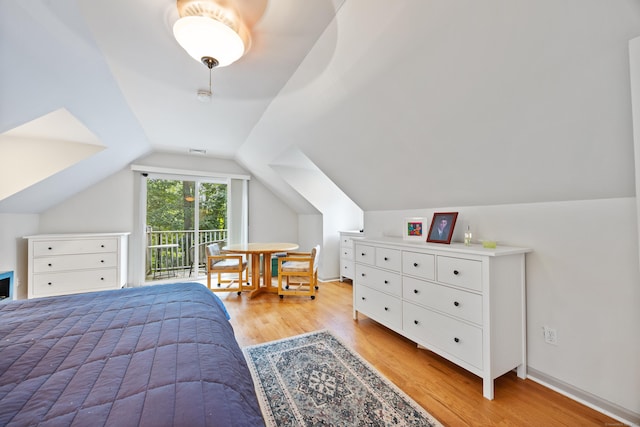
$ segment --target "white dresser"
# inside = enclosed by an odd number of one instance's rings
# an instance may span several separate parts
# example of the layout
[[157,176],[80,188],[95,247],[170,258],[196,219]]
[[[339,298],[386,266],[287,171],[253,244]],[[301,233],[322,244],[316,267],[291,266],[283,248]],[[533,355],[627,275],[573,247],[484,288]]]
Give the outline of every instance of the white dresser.
[[345,278],[353,280],[355,273],[355,260],[354,256],[355,246],[355,241],[363,237],[363,233],[356,231],[339,231],[340,237],[340,282]]
[[515,368],[520,378],[526,378],[526,342],[525,255],[530,249],[501,246],[488,250],[479,245],[465,246],[459,242],[449,245],[422,243],[410,243],[398,238],[375,238],[355,241],[354,320],[361,313],[477,375],[483,378],[483,396],[488,399],[494,398],[494,379]]
[[86,233],[82,234],[54,234],[25,236],[28,241],[28,298],[32,298],[122,288],[127,282],[128,233]]

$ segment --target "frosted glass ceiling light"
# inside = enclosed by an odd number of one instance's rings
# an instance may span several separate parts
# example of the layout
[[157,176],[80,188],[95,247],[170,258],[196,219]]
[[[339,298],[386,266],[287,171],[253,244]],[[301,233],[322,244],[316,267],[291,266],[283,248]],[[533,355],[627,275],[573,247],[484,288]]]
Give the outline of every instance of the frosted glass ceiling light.
[[176,21],[173,27],[174,36],[178,42],[187,53],[196,60],[202,62],[211,69],[216,66],[223,67],[231,64],[241,58],[248,49],[250,44],[250,37],[248,29],[243,23],[235,10],[228,6],[225,7],[213,0],[177,0],[178,11],[181,18]]

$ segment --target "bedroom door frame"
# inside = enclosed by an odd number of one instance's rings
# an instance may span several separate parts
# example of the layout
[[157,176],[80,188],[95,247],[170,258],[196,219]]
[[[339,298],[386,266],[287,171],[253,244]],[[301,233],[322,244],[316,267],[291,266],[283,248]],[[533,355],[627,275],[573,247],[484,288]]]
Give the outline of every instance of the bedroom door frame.
[[146,232],[146,212],[147,190],[146,182],[148,177],[165,176],[169,179],[198,180],[202,181],[223,180],[227,181],[227,226],[229,243],[248,243],[248,219],[249,188],[248,184],[251,177],[247,175],[211,172],[140,165],[131,165],[131,170],[138,173],[139,178],[135,180],[134,191],[136,202],[134,208],[134,228],[131,238],[130,245],[131,249],[129,259],[130,266],[129,271],[129,283],[133,286],[145,286]]

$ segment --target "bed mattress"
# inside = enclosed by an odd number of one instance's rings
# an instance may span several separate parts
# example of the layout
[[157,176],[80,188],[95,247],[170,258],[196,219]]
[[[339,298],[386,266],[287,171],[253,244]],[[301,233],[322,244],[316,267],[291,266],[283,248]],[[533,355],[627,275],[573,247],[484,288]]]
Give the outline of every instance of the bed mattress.
[[181,283],[0,303],[0,425],[157,426],[264,426],[250,374],[222,302],[202,285],[194,283]]

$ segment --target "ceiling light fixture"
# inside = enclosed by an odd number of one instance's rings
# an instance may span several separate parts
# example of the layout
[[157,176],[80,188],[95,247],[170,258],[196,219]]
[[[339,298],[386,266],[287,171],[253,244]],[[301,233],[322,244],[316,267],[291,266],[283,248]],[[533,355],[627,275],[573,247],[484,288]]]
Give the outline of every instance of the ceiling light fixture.
[[229,0],[177,0],[177,7],[180,18],[175,23],[173,27],[174,36],[183,49],[196,60],[205,64],[210,70],[214,67],[222,67],[227,66],[241,58],[248,49],[250,44],[250,34],[248,29],[242,21],[239,15]]
[[208,90],[198,90],[197,95],[198,99],[202,102],[206,103],[211,101],[212,93],[212,68],[216,65],[217,61],[213,58],[209,57],[203,57],[201,62],[208,67],[209,71],[209,86]]

